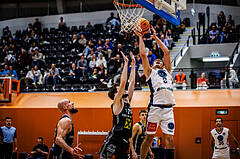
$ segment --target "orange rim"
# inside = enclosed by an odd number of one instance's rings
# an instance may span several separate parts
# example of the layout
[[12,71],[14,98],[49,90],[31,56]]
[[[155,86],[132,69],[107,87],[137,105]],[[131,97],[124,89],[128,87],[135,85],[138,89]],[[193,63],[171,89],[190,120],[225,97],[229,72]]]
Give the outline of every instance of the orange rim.
[[134,5],[127,4],[116,2],[119,0],[114,0],[114,4],[118,5],[119,6],[129,7],[136,8],[134,7],[143,8],[142,6],[138,4]]

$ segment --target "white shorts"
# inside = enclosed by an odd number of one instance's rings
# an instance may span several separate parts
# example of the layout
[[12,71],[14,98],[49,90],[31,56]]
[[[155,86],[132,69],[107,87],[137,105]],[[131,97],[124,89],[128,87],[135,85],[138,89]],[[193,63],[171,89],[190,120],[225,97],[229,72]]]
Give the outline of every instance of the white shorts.
[[161,128],[164,134],[174,135],[175,126],[174,119],[173,108],[163,108],[151,106],[149,112],[148,111],[147,126],[147,134],[155,134],[157,130],[159,123]]
[[226,150],[218,151],[219,152],[214,151],[212,158],[213,159],[230,159],[230,157],[229,148],[226,152]]

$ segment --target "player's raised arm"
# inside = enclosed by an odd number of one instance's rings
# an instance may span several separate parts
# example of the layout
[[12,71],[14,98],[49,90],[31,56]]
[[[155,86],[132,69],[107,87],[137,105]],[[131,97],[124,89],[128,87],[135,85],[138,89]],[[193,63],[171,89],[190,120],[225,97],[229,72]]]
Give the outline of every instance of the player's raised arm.
[[129,79],[128,96],[129,94],[128,98],[129,96],[129,102],[131,102],[131,98],[132,100],[135,84],[135,73],[136,75],[135,71],[136,73],[135,69],[136,71],[135,66],[135,62],[136,64],[134,56],[132,52],[130,52],[131,60],[132,60],[131,65],[131,71]]
[[121,77],[119,89],[117,93],[114,98],[113,105],[113,113],[116,115],[120,113],[121,112],[124,105],[123,105],[121,100],[119,99],[121,99],[123,94],[125,90],[125,86],[127,81],[127,77],[128,61],[129,61],[127,57],[126,57],[122,51],[121,50],[122,57],[123,55],[124,62],[123,73],[122,71]]
[[156,36],[156,32],[154,28],[152,27],[154,26],[151,26],[152,34],[153,34],[152,37],[153,38],[155,39],[157,43],[160,47],[164,53],[164,63],[165,67],[170,74],[171,72],[171,63],[170,52],[169,50],[161,40]]
[[149,64],[148,58],[147,58],[145,45],[143,41],[143,37],[141,36],[143,36],[139,31],[135,31],[135,33],[139,38],[139,47],[140,57],[141,55],[143,65],[144,73],[146,77],[146,79],[148,79],[151,73],[151,68]]

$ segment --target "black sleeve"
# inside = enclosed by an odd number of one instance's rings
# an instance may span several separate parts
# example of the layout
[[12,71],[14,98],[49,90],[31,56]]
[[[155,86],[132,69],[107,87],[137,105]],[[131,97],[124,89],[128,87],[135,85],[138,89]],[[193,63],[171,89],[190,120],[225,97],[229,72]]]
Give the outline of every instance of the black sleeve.
[[37,146],[35,146],[32,151],[35,151],[37,148]]

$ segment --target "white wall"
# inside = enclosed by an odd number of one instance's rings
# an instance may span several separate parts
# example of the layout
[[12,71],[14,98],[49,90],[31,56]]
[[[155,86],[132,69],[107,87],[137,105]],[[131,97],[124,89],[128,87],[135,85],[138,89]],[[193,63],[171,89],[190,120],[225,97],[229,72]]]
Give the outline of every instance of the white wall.
[[[63,16],[68,26],[78,25],[86,25],[89,20],[92,24],[103,23],[105,23],[107,18],[108,18],[111,11],[99,11],[97,12],[90,12],[78,13],[70,14],[58,15],[46,16],[38,17],[40,20],[42,24],[42,28],[44,28],[57,27],[59,18]],[[211,5],[199,4],[195,4],[195,12],[196,10],[195,16],[192,16],[191,13],[192,4],[187,4],[187,10],[183,11],[181,11],[181,18],[189,17],[191,22],[191,26],[196,26],[196,24],[198,17],[198,13],[201,12],[205,12],[207,6],[210,6],[210,8],[211,13],[210,18],[211,22],[217,21],[217,17],[216,16],[221,10],[225,12],[226,16],[228,16],[228,14],[232,14],[233,18],[234,19],[236,24],[240,24],[240,7],[225,6],[219,5]],[[8,25],[13,34],[17,30],[22,30],[27,28],[27,24],[29,23],[33,23],[36,17],[31,17],[29,18],[18,18],[9,20],[1,21],[0,24],[0,28],[2,28]],[[145,13],[143,17],[149,20],[152,20],[152,17],[153,13],[149,11]],[[0,35],[2,35],[2,29],[0,29]],[[114,11],[116,16],[116,10],[112,10]]]

